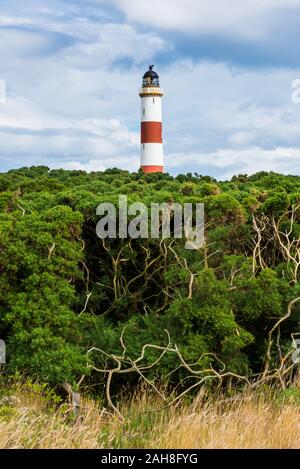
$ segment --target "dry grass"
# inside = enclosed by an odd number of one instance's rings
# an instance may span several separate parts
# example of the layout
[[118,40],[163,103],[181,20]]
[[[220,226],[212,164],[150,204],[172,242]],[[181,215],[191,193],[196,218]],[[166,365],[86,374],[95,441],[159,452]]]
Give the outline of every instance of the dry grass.
[[13,402],[0,405],[0,448],[300,448],[300,410],[298,390],[296,388],[296,399],[279,398],[270,393],[264,394],[246,392],[229,399],[220,399],[208,400],[203,396],[188,406],[167,408],[158,411],[162,404],[149,392],[141,392],[129,403],[123,403],[121,409],[125,418],[125,423],[121,423],[94,401],[86,399],[83,403],[80,418],[75,422],[65,404],[57,410],[49,407],[43,395],[19,386],[14,392]]
[[254,395],[250,395],[243,398],[236,398],[229,402],[210,403],[203,406],[200,410],[192,411],[187,410],[182,416],[176,417],[171,420],[164,431],[159,443],[161,447],[168,448],[249,448],[300,448],[300,407],[288,404],[280,406],[276,405],[272,401],[268,402]]
[[38,413],[30,407],[16,408],[14,414],[9,417],[0,418],[0,448],[84,448],[89,449],[99,447],[99,431],[103,425],[103,414],[94,403],[90,401],[86,403],[86,408],[81,421],[75,424],[70,422],[66,415],[59,412],[54,413],[48,412]]

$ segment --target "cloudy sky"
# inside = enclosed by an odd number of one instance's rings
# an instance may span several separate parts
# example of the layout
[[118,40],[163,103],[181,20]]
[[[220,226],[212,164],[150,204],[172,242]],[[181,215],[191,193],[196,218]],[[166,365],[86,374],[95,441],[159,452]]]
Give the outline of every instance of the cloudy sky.
[[[292,101],[292,82],[300,78],[300,0],[16,0],[0,0],[0,171],[31,165],[96,170],[112,167],[137,170],[139,165],[139,134],[140,106],[138,93],[141,77],[151,63],[155,64],[165,93],[163,102],[165,168],[172,174],[191,171],[226,179],[235,174],[269,170],[294,174],[300,174],[300,104]],[[4,82],[6,86],[6,101],[3,95]],[[295,87],[295,102],[300,95]]]

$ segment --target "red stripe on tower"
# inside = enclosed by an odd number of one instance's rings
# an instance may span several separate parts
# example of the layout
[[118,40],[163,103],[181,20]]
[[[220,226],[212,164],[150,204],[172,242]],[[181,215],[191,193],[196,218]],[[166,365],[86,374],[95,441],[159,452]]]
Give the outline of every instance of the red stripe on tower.
[[163,170],[163,166],[154,166],[148,165],[146,166],[142,166],[141,168],[143,169],[144,173],[152,173],[161,172],[162,174]]
[[160,122],[154,122],[148,121],[150,122],[142,122],[141,125],[141,143],[162,143],[162,123]]
[[144,74],[142,87],[140,91],[141,103],[141,168],[146,173],[163,172],[163,157],[162,134],[162,124],[161,101],[163,93],[159,85],[159,78],[157,74],[153,69],[153,65],[150,65],[148,71]]

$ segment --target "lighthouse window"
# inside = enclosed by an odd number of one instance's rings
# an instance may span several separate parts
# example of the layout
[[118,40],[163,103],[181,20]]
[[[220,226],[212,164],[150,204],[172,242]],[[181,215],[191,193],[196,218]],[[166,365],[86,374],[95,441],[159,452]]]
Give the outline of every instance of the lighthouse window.
[[145,108],[143,108],[143,115],[145,115]]
[[143,151],[145,149],[145,145],[143,143]]
[[154,97],[153,99],[153,103],[155,103]]

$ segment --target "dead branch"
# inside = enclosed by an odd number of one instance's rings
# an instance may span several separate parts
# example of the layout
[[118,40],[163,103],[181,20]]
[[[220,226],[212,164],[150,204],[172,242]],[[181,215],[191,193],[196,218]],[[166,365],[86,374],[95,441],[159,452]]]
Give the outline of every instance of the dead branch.
[[[300,206],[299,204],[297,207],[293,206],[291,210],[285,213],[276,221],[273,216],[272,220],[272,224],[277,241],[278,241],[281,252],[284,258],[287,262],[290,267],[291,274],[293,283],[297,283],[298,279],[298,272],[300,265],[300,237],[296,238],[292,237],[296,213]],[[280,229],[281,221],[289,216],[289,229],[284,232]]]
[[85,304],[83,310],[78,314],[80,315],[82,314],[86,311],[89,300],[92,293],[90,292],[89,292],[86,297],[86,299]]
[[48,248],[48,260],[50,260],[54,251],[54,250],[56,246],[55,242],[53,242],[52,246]]
[[259,265],[261,269],[264,269],[266,266],[262,256],[262,245],[263,233],[266,229],[266,217],[263,216],[263,217],[259,219],[254,217],[254,215],[252,216],[253,228],[256,234],[255,244],[254,246],[252,258],[252,269],[253,275],[255,275],[257,266],[257,264]]
[[195,274],[190,270],[188,266],[187,261],[184,257],[180,258],[174,249],[170,246],[168,246],[169,250],[173,253],[179,265],[189,273],[190,277],[188,289],[188,299],[191,299],[192,297],[193,289],[193,285],[195,277]]
[[[271,358],[271,351],[273,343],[273,335],[275,331],[279,328],[282,323],[288,319],[291,315],[294,304],[300,301],[300,296],[289,302],[287,309],[287,313],[277,321],[273,327],[271,329],[268,334],[268,342],[266,354],[265,359],[265,365],[264,370],[262,375],[262,379],[266,379],[269,369]],[[282,371],[284,363],[285,363],[287,358],[286,356],[281,358],[279,369],[273,370],[279,373]]]
[[[195,378],[198,380],[167,404],[171,405],[178,401],[192,390],[203,383],[208,380],[217,379],[221,384],[224,378],[231,377],[249,383],[248,378],[237,374],[225,371],[225,364],[219,360],[215,353],[203,354],[196,362],[191,364],[187,363],[176,345],[172,346],[169,334],[167,330],[165,330],[168,340],[166,347],[148,343],[144,345],[138,358],[133,359],[127,355],[127,349],[124,340],[125,329],[123,329],[120,339],[122,351],[122,355],[110,354],[99,348],[93,347],[87,351],[87,356],[96,351],[106,357],[106,366],[101,369],[89,362],[88,367],[107,376],[106,385],[106,396],[108,404],[115,413],[121,422],[124,422],[124,418],[117,407],[113,402],[111,396],[111,385],[114,374],[137,373],[141,379],[145,382],[167,403],[168,399],[158,388],[154,383],[146,377],[145,373],[149,371],[159,364],[166,353],[173,353],[179,361],[179,367],[184,368],[189,374],[189,378]],[[215,360],[221,364],[221,368],[219,372],[211,367],[203,369],[194,369],[195,366],[199,366],[202,359],[208,355],[212,356]],[[152,363],[144,364],[145,354],[148,349],[159,351],[159,355]],[[115,362],[116,367],[108,367],[111,361]]]
[[62,384],[62,388],[68,393],[68,396],[71,407],[72,412],[75,417],[79,417],[80,411],[81,397],[80,393],[76,392],[72,389],[72,387],[68,382],[67,384],[66,382]]
[[23,218],[26,212],[26,211],[18,202],[17,204],[18,208],[22,211],[22,218]]

